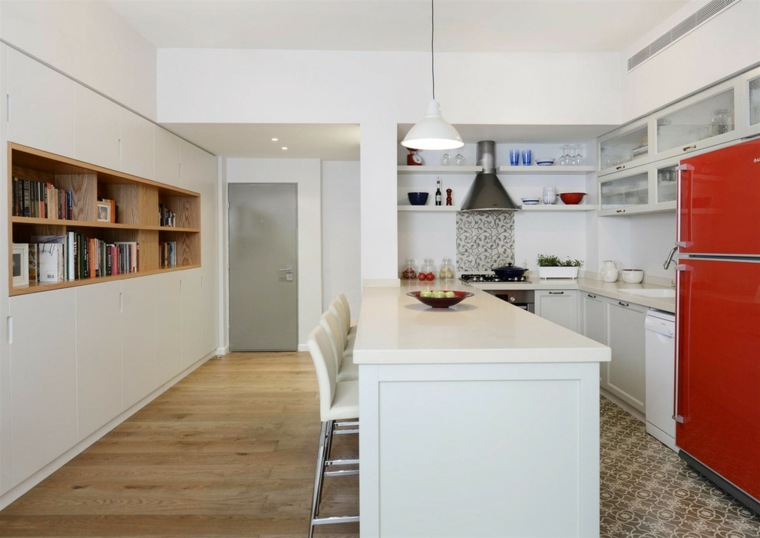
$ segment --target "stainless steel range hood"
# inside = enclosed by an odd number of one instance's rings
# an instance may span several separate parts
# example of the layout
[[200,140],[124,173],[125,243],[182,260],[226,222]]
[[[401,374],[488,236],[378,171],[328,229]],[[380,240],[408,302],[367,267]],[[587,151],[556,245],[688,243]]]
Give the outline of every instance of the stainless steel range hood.
[[460,211],[516,211],[520,209],[513,201],[495,174],[495,141],[479,141],[477,145],[477,151],[476,156],[478,165],[483,167],[483,171],[477,174],[472,186],[461,207]]

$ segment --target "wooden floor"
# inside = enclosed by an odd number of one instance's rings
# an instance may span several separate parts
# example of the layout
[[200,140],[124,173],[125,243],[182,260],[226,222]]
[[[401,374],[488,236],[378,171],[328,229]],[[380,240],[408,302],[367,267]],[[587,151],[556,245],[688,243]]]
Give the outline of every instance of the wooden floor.
[[[103,536],[178,537],[203,536],[281,538],[307,536],[307,531],[320,425],[315,375],[308,353],[234,353],[217,360],[212,359],[0,513],[0,536]],[[358,512],[358,477],[327,478],[323,515]],[[358,537],[358,523],[317,527],[316,536]],[[357,453],[356,436],[339,436],[333,453]]]

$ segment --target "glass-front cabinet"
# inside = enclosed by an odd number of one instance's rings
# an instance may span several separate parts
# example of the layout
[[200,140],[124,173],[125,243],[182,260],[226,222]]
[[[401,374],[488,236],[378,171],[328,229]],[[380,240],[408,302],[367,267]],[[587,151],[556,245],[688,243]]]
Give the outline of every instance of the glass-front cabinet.
[[755,134],[760,134],[760,69],[755,69],[747,74],[745,79],[747,95],[748,113],[749,128],[746,135],[751,136]]
[[736,122],[735,113],[735,81],[729,81],[696,95],[666,109],[655,115],[656,153],[657,159],[686,154],[727,141],[735,137]]
[[600,201],[599,210],[600,216],[623,215],[674,210],[676,206],[679,158],[670,158],[603,177],[599,184]]
[[640,167],[631,171],[624,171],[607,176],[599,184],[600,215],[626,214],[647,211],[649,203],[649,175],[646,168]]
[[649,145],[648,122],[644,120],[632,124],[599,138],[599,164],[600,176],[620,171],[646,163],[649,156]]

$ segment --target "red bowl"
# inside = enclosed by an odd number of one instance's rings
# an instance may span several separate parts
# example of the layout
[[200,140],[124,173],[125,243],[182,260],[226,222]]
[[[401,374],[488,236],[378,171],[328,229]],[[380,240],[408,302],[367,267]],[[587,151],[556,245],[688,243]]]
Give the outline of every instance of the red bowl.
[[579,204],[583,199],[586,193],[576,192],[570,192],[566,193],[562,193],[559,195],[563,203],[567,205],[574,205]]
[[[420,297],[420,291],[407,292],[407,295],[415,298],[424,304],[436,308],[447,308],[457,304],[466,298],[475,295],[471,292],[459,291],[454,291],[455,297],[433,298],[435,297]],[[445,292],[450,290],[441,290]]]

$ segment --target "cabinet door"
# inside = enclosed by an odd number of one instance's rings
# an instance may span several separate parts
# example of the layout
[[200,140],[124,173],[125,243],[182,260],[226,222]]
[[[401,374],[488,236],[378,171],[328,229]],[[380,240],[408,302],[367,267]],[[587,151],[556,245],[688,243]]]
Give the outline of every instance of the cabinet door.
[[126,109],[120,109],[120,163],[119,170],[139,177],[151,179],[155,179],[155,159],[154,155],[155,147],[154,143],[156,126],[152,123]]
[[179,187],[181,186],[180,174],[181,162],[181,146],[182,140],[163,128],[156,127],[155,132],[155,173],[157,181]]
[[124,408],[127,409],[156,389],[164,379],[159,379],[157,329],[157,313],[156,298],[158,294],[158,280],[155,275],[146,277],[129,279],[122,281],[122,359]]
[[579,330],[579,309],[578,294],[577,290],[541,290],[535,292],[535,302],[536,314],[551,321],[576,332]]
[[748,101],[749,128],[748,135],[752,135],[760,133],[760,69],[756,69],[747,77],[746,84],[747,97]]
[[156,299],[156,315],[157,321],[156,325],[158,344],[158,363],[159,379],[163,382],[170,380],[182,370],[181,347],[182,328],[181,323],[181,293],[180,272],[172,272],[156,275],[157,284]]
[[645,412],[645,308],[622,301],[608,300],[609,329],[609,345],[611,349],[611,361],[607,369],[606,388],[616,396],[641,412]]
[[12,485],[17,485],[77,443],[76,356],[75,292],[72,288],[14,297],[9,300],[12,329],[10,349],[11,451]]
[[201,285],[201,269],[182,271],[181,286],[181,320],[182,324],[181,351],[182,368],[186,368],[200,359],[203,355],[203,334],[205,330],[203,323],[203,311]]
[[619,215],[631,213],[642,212],[649,210],[650,197],[649,190],[649,171],[645,166],[607,176],[599,183],[600,215]]
[[582,297],[583,327],[583,335],[605,345],[608,345],[607,322],[607,302],[603,299],[592,293],[583,293]]
[[600,138],[599,143],[599,163],[600,175],[618,172],[648,162],[651,154],[649,150],[649,128],[648,121],[644,119],[621,128]]
[[737,81],[731,80],[675,104],[654,116],[657,154],[657,159],[682,155],[713,146],[736,138],[735,98]]
[[76,287],[77,353],[77,390],[79,429],[79,440],[83,439],[115,417],[122,411],[121,325],[120,302],[121,285],[119,281]]
[[120,159],[119,154],[120,122],[121,107],[111,101],[81,85],[76,84],[76,151],[75,158],[85,162],[98,165],[115,170],[119,168]]
[[75,152],[75,83],[66,77],[13,49],[8,48],[8,92],[10,101],[8,123],[8,140],[61,155],[72,156]]

